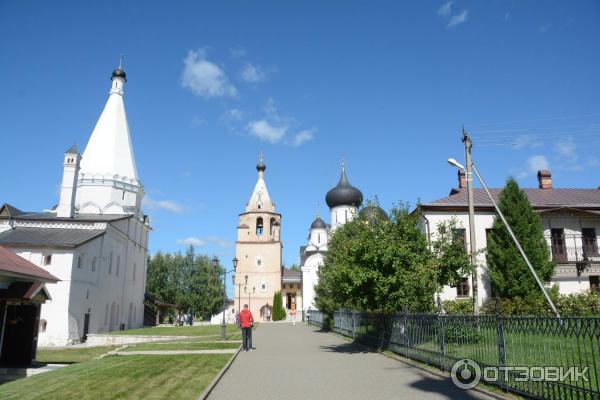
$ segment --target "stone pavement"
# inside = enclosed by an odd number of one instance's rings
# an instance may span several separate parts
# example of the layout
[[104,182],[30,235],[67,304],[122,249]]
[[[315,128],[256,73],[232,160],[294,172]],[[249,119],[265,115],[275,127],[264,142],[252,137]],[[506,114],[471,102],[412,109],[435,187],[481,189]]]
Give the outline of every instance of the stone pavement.
[[290,324],[261,324],[253,333],[253,344],[257,349],[252,352],[241,352],[209,396],[208,400],[265,400],[284,399],[288,400],[337,399],[351,400],[404,399],[414,400],[427,399],[491,399],[487,396],[473,391],[464,391],[453,386],[449,379],[438,378],[419,369],[376,353],[367,351],[335,335],[319,331],[316,327],[299,323],[294,326]]

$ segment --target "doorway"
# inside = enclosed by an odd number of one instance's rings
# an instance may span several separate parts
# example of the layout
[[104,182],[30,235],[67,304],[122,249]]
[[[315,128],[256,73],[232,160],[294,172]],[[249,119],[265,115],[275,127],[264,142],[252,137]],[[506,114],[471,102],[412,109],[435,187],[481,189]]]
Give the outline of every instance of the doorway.
[[82,342],[86,342],[88,333],[89,333],[90,315],[89,311],[88,313],[84,314],[84,322],[83,333]]

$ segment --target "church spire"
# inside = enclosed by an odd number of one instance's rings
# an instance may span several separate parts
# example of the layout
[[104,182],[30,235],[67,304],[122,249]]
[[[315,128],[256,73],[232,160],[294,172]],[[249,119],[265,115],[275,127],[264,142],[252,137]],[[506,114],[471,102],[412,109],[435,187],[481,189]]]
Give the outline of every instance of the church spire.
[[246,208],[246,211],[251,211],[264,210],[274,212],[275,210],[275,204],[271,201],[264,178],[266,167],[262,151],[259,156],[259,160],[256,166],[258,173],[258,179],[250,200]]
[[78,185],[77,203],[84,208],[84,204],[95,205],[86,211],[90,212],[97,208],[101,214],[106,212],[105,207],[112,207],[111,213],[115,213],[121,207],[124,211],[116,213],[139,211],[143,188],[138,176],[123,98],[124,94],[124,86],[127,81],[121,58],[118,68],[112,72],[109,98],[97,122],[88,142],[82,157],[80,178]]

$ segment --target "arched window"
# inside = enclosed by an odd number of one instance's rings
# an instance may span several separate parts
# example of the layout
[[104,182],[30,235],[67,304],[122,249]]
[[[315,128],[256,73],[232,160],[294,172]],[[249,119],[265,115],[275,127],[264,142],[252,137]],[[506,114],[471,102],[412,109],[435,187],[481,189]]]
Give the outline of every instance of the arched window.
[[318,234],[317,243],[320,244],[321,242],[321,237],[319,232]]
[[263,235],[263,219],[262,217],[258,217],[256,221],[256,234],[259,236]]
[[270,236],[273,236],[274,232],[275,220],[275,218],[271,218],[270,221]]

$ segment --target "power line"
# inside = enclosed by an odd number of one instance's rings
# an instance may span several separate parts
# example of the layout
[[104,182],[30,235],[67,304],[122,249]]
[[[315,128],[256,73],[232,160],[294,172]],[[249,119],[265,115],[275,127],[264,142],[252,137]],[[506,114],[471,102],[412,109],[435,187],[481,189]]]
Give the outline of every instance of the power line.
[[476,124],[466,124],[469,128],[478,127],[490,126],[497,125],[506,125],[519,123],[536,122],[553,120],[581,118],[600,115],[600,111],[595,113],[592,113],[576,115],[566,116],[559,116],[533,119],[517,121],[507,122],[508,121],[502,122],[496,122]]

